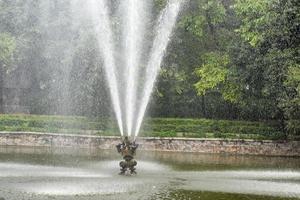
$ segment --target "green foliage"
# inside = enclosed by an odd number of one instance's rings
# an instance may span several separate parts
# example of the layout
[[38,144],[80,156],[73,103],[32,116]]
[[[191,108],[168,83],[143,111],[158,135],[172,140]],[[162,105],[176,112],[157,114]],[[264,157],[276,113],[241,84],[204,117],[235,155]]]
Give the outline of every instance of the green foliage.
[[200,3],[200,6],[206,14],[207,23],[210,23],[215,26],[223,22],[224,22],[226,15],[226,10],[221,2],[216,0],[208,0],[208,1],[201,5]]
[[224,85],[222,89],[222,95],[224,99],[225,100],[234,103],[242,104],[243,103],[241,99],[241,89],[239,85],[235,82],[227,81]]
[[16,43],[14,38],[8,34],[6,33],[0,33],[0,62],[2,62],[4,64],[8,64],[8,63],[11,59],[14,51],[16,47]]
[[205,95],[206,91],[215,88],[226,81],[228,73],[228,69],[229,59],[227,55],[221,55],[218,53],[208,53],[203,56],[204,63],[201,68],[196,69],[196,74],[200,77],[200,81],[195,84],[195,86],[197,90],[199,95]]
[[206,39],[208,37],[212,36],[213,27],[217,26],[223,22],[224,22],[226,15],[226,11],[224,7],[220,1],[216,0],[211,0],[205,1],[199,0],[197,5],[198,9],[196,13],[185,15],[181,21],[180,22],[181,27],[185,29],[187,31],[202,39]]
[[183,71],[179,71],[175,69],[177,68],[172,68],[174,69],[162,69],[160,75],[164,80],[165,81],[166,79],[166,84],[172,82],[172,87],[173,91],[168,91],[180,95],[183,93],[184,88],[184,84],[187,78],[185,72]]
[[294,65],[289,67],[288,72],[288,76],[286,81],[285,82],[286,86],[291,88],[296,90],[295,91],[296,93],[294,98],[292,99],[293,103],[300,105],[300,64],[296,64]]
[[201,38],[203,36],[204,32],[203,27],[206,22],[205,21],[205,17],[201,15],[199,16],[186,16],[181,20],[180,25],[182,27],[187,31],[190,32],[196,36]]
[[[141,136],[162,137],[186,137],[209,138],[219,137],[223,138],[248,139],[280,139],[284,136],[274,125],[262,122],[231,121],[227,120],[190,119],[168,118],[152,118],[150,119],[146,119],[143,129],[141,131]],[[117,126],[113,120],[105,118],[97,119],[90,119],[82,117],[47,116],[31,115],[0,115],[0,131],[23,131],[44,132],[48,132],[82,134],[113,135],[118,135],[118,130]]]
[[198,95],[203,96],[207,95],[207,91],[213,91],[221,94],[225,101],[236,103],[240,100],[241,94],[239,85],[235,82],[236,78],[232,76],[231,65],[229,67],[230,59],[226,45],[228,45],[233,33],[233,28],[227,25],[225,19],[230,16],[231,8],[220,2],[221,1],[212,0],[208,1],[198,1],[198,7],[197,12],[195,12],[191,15],[186,15],[181,22],[182,27],[187,31],[191,33],[196,37],[200,39],[204,44],[205,51],[202,53],[200,67],[195,70],[197,78],[200,78],[195,85]]
[[237,31],[242,37],[244,39],[249,42],[252,46],[256,46],[256,45],[264,40],[264,33],[260,30],[266,30],[273,19],[274,14],[270,8],[272,5],[273,0],[236,0],[234,7],[237,14],[242,20],[242,24],[237,30]]
[[283,98],[280,103],[280,106],[284,109],[286,117],[288,118],[286,125],[287,130],[290,135],[294,135],[299,137],[300,131],[299,121],[296,120],[299,119],[300,111],[300,68],[299,64],[294,64],[296,65],[291,65],[288,70],[288,74],[287,78],[285,82],[285,87],[286,85],[288,92],[289,90],[288,95]]

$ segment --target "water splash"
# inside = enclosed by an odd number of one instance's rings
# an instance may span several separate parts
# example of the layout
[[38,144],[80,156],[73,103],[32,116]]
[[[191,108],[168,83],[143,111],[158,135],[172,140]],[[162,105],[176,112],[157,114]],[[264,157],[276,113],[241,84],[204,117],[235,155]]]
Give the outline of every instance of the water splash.
[[135,132],[135,136],[138,136],[141,126],[153,88],[156,79],[160,69],[161,63],[165,53],[168,44],[170,40],[171,34],[176,22],[177,17],[179,13],[182,1],[169,1],[166,8],[163,11],[159,18],[159,21],[156,32],[157,34],[154,40],[153,45],[151,52],[149,61],[146,68],[146,80],[143,92],[141,104],[137,117],[137,120]]
[[108,8],[106,0],[87,0],[88,6],[95,30],[97,36],[99,48],[101,52],[104,62],[104,66],[107,79],[110,91],[110,93],[114,110],[117,120],[120,132],[123,137],[124,134],[123,128],[122,111],[121,113],[120,95],[117,80],[115,60],[113,55],[114,49],[114,44],[112,38],[113,37],[110,23],[109,16]]
[[126,65],[126,69],[124,74],[124,78],[126,81],[126,92],[125,96],[126,116],[127,134],[131,137],[134,120],[135,107],[136,109],[137,78],[140,62],[142,43],[144,37],[145,27],[145,19],[147,15],[146,5],[146,1],[136,0],[125,0],[124,3],[125,4],[123,13],[124,23],[125,43],[124,47],[124,53]]

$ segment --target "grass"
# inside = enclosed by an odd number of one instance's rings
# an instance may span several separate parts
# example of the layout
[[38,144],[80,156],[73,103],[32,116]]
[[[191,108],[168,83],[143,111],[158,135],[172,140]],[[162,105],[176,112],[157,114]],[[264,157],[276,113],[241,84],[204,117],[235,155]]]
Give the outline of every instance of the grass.
[[[285,135],[277,129],[274,123],[258,122],[220,120],[198,119],[161,118],[149,118],[145,120],[143,128],[141,131],[140,136],[158,137],[181,137],[204,138],[217,138],[240,139],[251,139],[264,140],[268,139],[273,140],[282,139]],[[117,126],[114,120],[106,118],[101,119],[97,118],[92,119],[84,117],[54,116],[34,115],[0,115],[0,131],[19,131],[42,132],[63,133],[82,134],[105,135],[119,135]]]

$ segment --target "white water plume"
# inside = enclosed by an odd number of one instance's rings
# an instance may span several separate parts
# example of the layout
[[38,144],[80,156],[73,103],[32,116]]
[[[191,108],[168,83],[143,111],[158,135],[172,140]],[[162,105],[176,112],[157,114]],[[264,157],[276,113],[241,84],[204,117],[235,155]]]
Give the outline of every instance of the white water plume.
[[[112,102],[114,109],[121,134],[123,137],[124,133],[123,128],[125,128],[128,136],[134,133],[134,137],[138,135],[153,88],[155,81],[160,69],[160,66],[173,31],[182,2],[182,0],[169,0],[166,7],[159,16],[152,46],[148,62],[145,66],[145,72],[139,68],[143,65],[141,59],[145,46],[146,37],[145,36],[147,24],[147,19],[150,15],[150,11],[148,2],[139,0],[128,0],[120,1],[121,5],[122,30],[123,34],[121,38],[121,43],[123,43],[123,52],[122,54],[124,65],[117,63],[114,57],[115,45],[113,42],[113,34],[110,19],[115,19],[109,16],[107,3],[106,0],[88,0],[88,6],[95,28],[101,53],[104,61],[104,66],[111,95]],[[140,75],[145,82],[144,84],[137,83]],[[143,86],[141,94],[137,95],[139,85]],[[117,70],[115,66],[124,66],[124,69]],[[119,76],[120,80],[117,80],[118,71],[124,73]],[[124,91],[120,90],[124,83]],[[137,100],[138,96],[143,99]],[[123,120],[125,122],[123,127]],[[140,73],[143,71],[145,74]]]
[[119,90],[117,82],[115,62],[113,54],[114,50],[113,38],[111,26],[110,24],[108,8],[106,0],[87,0],[88,6],[95,28],[96,33],[98,41],[99,48],[101,52],[104,62],[104,66],[107,79],[110,91],[113,106],[116,116],[120,132],[122,136],[124,135],[123,130],[123,125],[121,109],[120,100]]
[[124,31],[125,41],[124,50],[125,64],[126,68],[125,70],[124,77],[126,85],[125,102],[126,115],[127,135],[131,136],[133,127],[135,110],[136,106],[137,90],[137,76],[139,71],[142,43],[144,37],[145,27],[145,21],[147,14],[146,5],[146,1],[136,0],[125,0],[123,9]]
[[161,63],[165,53],[168,44],[179,13],[182,1],[178,0],[170,0],[167,5],[167,6],[163,11],[159,18],[159,22],[157,27],[156,36],[154,40],[153,45],[150,56],[146,69],[146,81],[144,86],[142,98],[140,107],[138,112],[135,133],[135,137],[138,136],[148,103],[158,74],[160,69]]

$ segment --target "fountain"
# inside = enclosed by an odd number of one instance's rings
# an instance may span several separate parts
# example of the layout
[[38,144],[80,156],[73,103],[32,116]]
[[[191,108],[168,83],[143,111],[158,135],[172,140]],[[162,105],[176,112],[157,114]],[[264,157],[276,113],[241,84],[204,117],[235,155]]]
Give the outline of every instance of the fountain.
[[[17,11],[18,17],[23,18],[38,19],[42,32],[41,37],[48,37],[57,41],[58,46],[51,46],[51,42],[41,46],[44,53],[54,67],[61,68],[74,64],[68,61],[62,62],[61,58],[76,56],[75,48],[84,39],[77,35],[84,31],[83,37],[89,37],[88,45],[81,48],[87,51],[97,48],[103,60],[94,62],[95,69],[102,64],[105,72],[115,116],[123,141],[116,147],[124,160],[120,162],[121,174],[134,174],[138,161],[139,175],[126,178],[117,175],[119,155],[115,151],[92,148],[94,141],[98,140],[97,144],[102,144],[102,137],[84,135],[84,140],[78,139],[74,134],[67,137],[74,137],[75,145],[63,142],[58,135],[30,134],[28,139],[21,134],[22,140],[18,138],[19,133],[9,135],[5,133],[1,139],[4,146],[0,146],[0,199],[25,200],[40,200],[53,199],[60,200],[137,199],[200,199],[208,200],[213,199],[236,200],[246,199],[271,200],[283,200],[300,199],[300,157],[244,156],[221,154],[203,154],[180,152],[145,152],[141,155],[135,155],[138,145],[135,141],[139,134],[155,82],[159,73],[160,67],[173,31],[183,0],[168,0],[166,5],[157,15],[153,16],[151,0],[72,0],[68,1],[48,0],[31,1],[17,0],[17,3],[27,2],[24,6],[29,10],[25,12]],[[72,77],[71,69],[67,68],[59,71],[64,79],[61,83],[50,71],[46,71],[47,78],[53,76],[56,81],[53,88],[60,86],[68,92],[69,77]],[[58,25],[51,20],[55,15],[58,19],[69,16],[74,17],[75,34],[67,31],[73,28],[62,29],[68,25],[62,24]],[[63,97],[62,107],[69,101],[68,97],[71,93],[76,98],[72,90]],[[78,9],[71,14],[66,11],[69,5]],[[33,59],[37,66],[45,67],[40,60],[34,60],[33,56],[27,60]],[[29,147],[28,141],[34,143],[36,137],[41,142]],[[91,59],[84,53],[84,57],[79,57],[78,60]],[[156,21],[154,25],[147,20],[155,17]],[[94,34],[97,41],[95,46],[89,47],[94,41]],[[48,85],[41,83],[39,87],[44,88]],[[78,148],[79,142],[86,148]],[[54,98],[65,92],[58,92]],[[267,142],[275,147],[277,143]],[[31,22],[21,26],[30,26]],[[80,80],[76,79],[76,84],[80,84]],[[47,13],[52,8],[51,16]],[[93,57],[96,50],[89,56]],[[83,68],[80,61],[79,69]],[[1,2],[15,2],[11,0]],[[77,72],[84,74],[84,70]],[[61,6],[63,1],[66,7]],[[54,143],[61,145],[57,147]],[[38,38],[33,37],[34,41]]]
[[[162,11],[158,18],[154,34],[154,39],[144,73],[139,68],[142,64],[141,62],[143,42],[145,38],[146,17],[149,16],[149,6],[145,1],[135,0],[126,0],[122,2],[121,15],[123,19],[123,34],[122,41],[124,45],[122,56],[125,64],[117,65],[114,57],[115,45],[113,39],[113,33],[110,20],[109,12],[106,0],[89,0],[88,5],[96,34],[100,51],[104,60],[104,68],[106,73],[106,77],[109,87],[113,106],[121,135],[122,136],[126,135],[130,137],[134,137],[134,142],[139,133],[156,78],[159,72],[162,60],[169,42],[183,0],[169,0],[166,7]],[[125,172],[126,164],[130,162],[126,159],[120,163],[122,174]],[[120,83],[125,83],[125,93],[121,93],[122,89]],[[138,85],[143,85],[141,94],[138,94]],[[143,77],[144,83],[139,82],[141,76]],[[118,69],[117,66],[124,66],[125,69]],[[118,146],[118,152],[121,152],[120,146]],[[138,96],[141,100],[137,101]],[[122,75],[119,76],[121,70]],[[126,136],[125,140],[129,140]]]

